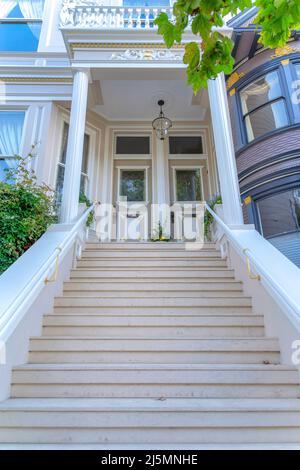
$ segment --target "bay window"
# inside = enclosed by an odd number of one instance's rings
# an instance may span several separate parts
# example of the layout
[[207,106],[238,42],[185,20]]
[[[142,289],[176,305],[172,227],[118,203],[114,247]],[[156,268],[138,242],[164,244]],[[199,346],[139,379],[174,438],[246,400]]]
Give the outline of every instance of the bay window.
[[24,52],[37,51],[39,40],[41,29],[45,0],[0,0],[0,51]]
[[252,82],[240,91],[241,106],[244,124],[246,132],[247,141],[250,142],[268,133],[280,128],[287,126],[289,122],[285,99],[283,94],[278,71],[272,71]]
[[25,112],[21,111],[0,111],[0,182],[6,179],[7,170],[16,167],[17,161],[15,157],[20,154],[20,149],[25,116]]

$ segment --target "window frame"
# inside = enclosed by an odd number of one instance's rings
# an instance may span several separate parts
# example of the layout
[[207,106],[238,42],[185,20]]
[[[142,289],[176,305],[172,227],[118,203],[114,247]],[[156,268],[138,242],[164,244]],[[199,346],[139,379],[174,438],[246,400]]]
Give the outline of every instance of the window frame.
[[[172,172],[173,194],[173,201],[174,203],[185,204],[190,204],[203,202],[204,195],[203,176],[203,171],[204,165],[188,165],[190,166],[184,165],[185,166],[179,165],[175,165],[170,168],[172,168]],[[189,171],[187,170],[193,171],[198,170],[200,171],[201,193],[201,198],[200,200],[188,201],[182,201],[177,199],[177,182],[176,171],[179,170],[184,170]]]
[[[41,18],[32,18],[18,17],[2,18],[0,14],[0,27],[1,25],[2,24],[27,24],[29,23],[40,24],[42,29],[43,18],[44,18],[47,0],[44,0],[44,3],[43,14]],[[0,54],[7,53],[23,53],[21,52],[28,53],[33,53],[38,52],[41,33],[41,31],[39,37],[37,41],[37,46],[36,50],[26,51],[3,50],[0,50]]]
[[[169,160],[177,160],[186,159],[190,160],[197,159],[206,159],[208,158],[206,141],[204,132],[188,132],[181,131],[183,132],[171,132],[168,138],[168,156]],[[170,153],[170,140],[169,142],[170,137],[200,137],[202,142],[202,148],[203,152],[202,153],[192,154],[174,154]]]
[[[118,160],[151,160],[152,158],[152,134],[150,133],[145,132],[137,133],[116,132],[115,134],[114,132],[113,143],[113,159]],[[116,150],[117,150],[117,138],[119,137],[145,137],[149,138],[149,149],[150,153],[148,154],[118,154]]]
[[27,108],[17,107],[19,108],[0,108],[0,113],[5,112],[9,112],[7,113],[14,112],[18,112],[23,114],[24,116],[22,129],[22,133],[20,141],[18,153],[14,155],[0,155],[0,160],[16,160],[16,155],[21,155],[23,152],[25,137],[25,131],[27,120]]
[[[259,66],[259,70],[249,73],[241,83],[237,86],[235,95],[236,99],[234,105],[237,111],[239,126],[241,137],[241,147],[238,151],[244,150],[245,147],[250,146],[275,134],[283,131],[291,126],[293,122],[293,109],[292,109],[290,92],[287,84],[285,74],[281,62],[277,62],[262,68]],[[245,117],[261,107],[267,106],[278,100],[283,100],[284,102],[288,122],[286,126],[276,128],[257,137],[250,141],[248,140]],[[243,115],[241,92],[248,86],[257,80],[273,72],[277,72],[281,91],[281,95],[273,100],[267,102],[259,106],[250,112]]]
[[[238,91],[239,101],[239,114],[240,114],[243,132],[243,139],[246,144],[251,144],[255,142],[287,127],[290,126],[291,122],[290,114],[288,104],[288,95],[286,94],[285,83],[284,79],[282,75],[282,71],[280,66],[276,66],[269,70],[266,70],[257,75],[253,76],[249,81],[241,86]],[[270,131],[263,134],[251,140],[248,139],[247,127],[246,122],[246,118],[250,116],[257,111],[273,104],[273,103],[283,101],[285,107],[287,120],[287,125],[275,128]],[[264,77],[273,72],[277,73],[281,94],[275,98],[264,103],[251,110],[244,114],[243,110],[242,99],[242,93],[245,89],[256,81]]]
[[[89,137],[89,141],[88,154],[87,173],[80,171],[80,183],[83,176],[87,182],[85,192],[85,196],[90,199],[91,191],[91,179],[90,174],[92,174],[92,169],[91,165],[92,165],[91,161],[93,141],[93,133],[86,126],[84,133],[86,135]],[[62,118],[62,122],[60,126],[61,130],[60,131],[60,144],[58,148],[58,158],[56,166],[54,185],[55,186],[55,190],[57,193],[57,182],[58,178],[59,168],[66,168],[66,163],[61,162],[61,158],[63,153],[63,147],[64,141],[63,143],[64,129],[65,125],[70,126],[69,120],[64,115]],[[68,144],[68,138],[67,141]]]
[[149,172],[150,166],[146,165],[139,166],[127,165],[123,165],[121,166],[116,166],[117,172],[117,189],[118,187],[117,196],[117,201],[118,203],[122,202],[122,198],[121,191],[121,176],[122,170],[143,171],[144,171],[145,177],[145,200],[141,201],[127,201],[128,204],[148,204],[149,202]]

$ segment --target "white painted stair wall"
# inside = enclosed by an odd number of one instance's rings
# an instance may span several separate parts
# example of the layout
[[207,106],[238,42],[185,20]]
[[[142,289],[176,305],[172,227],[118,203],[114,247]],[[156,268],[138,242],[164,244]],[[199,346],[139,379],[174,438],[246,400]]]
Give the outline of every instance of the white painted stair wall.
[[134,448],[170,446],[234,445],[300,445],[299,371],[289,365],[281,365],[278,338],[265,337],[263,312],[253,313],[251,298],[244,295],[242,284],[235,279],[233,270],[229,269],[214,244],[206,244],[201,250],[194,252],[186,251],[183,243],[119,243],[101,244],[90,242],[64,288],[63,296],[56,298],[53,312],[45,312],[42,336],[30,339],[28,362],[13,369],[11,398],[0,404],[0,440],[1,444],[26,444],[127,446]]

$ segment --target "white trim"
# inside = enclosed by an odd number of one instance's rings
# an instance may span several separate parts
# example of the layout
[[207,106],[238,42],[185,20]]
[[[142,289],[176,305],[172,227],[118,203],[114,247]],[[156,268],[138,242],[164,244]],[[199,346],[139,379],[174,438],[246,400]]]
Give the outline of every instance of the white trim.
[[[172,166],[174,165],[171,166],[172,172],[172,176],[173,182],[172,180],[173,190],[173,203],[188,204],[196,203],[198,202],[202,202],[203,200],[204,195],[203,176],[202,170],[205,168],[203,165],[199,166],[191,165],[178,165]],[[177,200],[177,185],[176,174],[176,170],[200,170],[201,190],[201,200],[197,201],[181,201]]]

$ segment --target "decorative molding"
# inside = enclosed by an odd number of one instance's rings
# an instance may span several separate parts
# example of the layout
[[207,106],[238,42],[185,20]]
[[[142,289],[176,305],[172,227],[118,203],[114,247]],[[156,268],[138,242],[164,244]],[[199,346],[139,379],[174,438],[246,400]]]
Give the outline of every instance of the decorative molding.
[[161,61],[182,61],[182,55],[174,53],[168,50],[154,49],[128,49],[122,52],[115,52],[111,55],[110,60],[129,61],[150,61],[154,60]]
[[74,79],[70,78],[61,78],[53,77],[55,78],[49,77],[0,77],[0,82],[36,82],[51,83],[55,82],[56,83],[67,83],[72,84]]
[[271,58],[276,58],[281,57],[287,55],[289,55],[293,53],[300,52],[300,48],[296,47],[293,47],[287,44],[283,47],[275,49],[275,52],[272,56],[271,54]]
[[228,90],[238,82],[241,78],[245,76],[245,73],[243,72],[239,73],[237,72],[233,72],[230,76],[227,81],[227,90]]
[[[81,42],[79,43],[70,43],[70,47],[72,50],[77,49],[132,49],[130,50],[139,49],[143,49],[147,50],[152,49],[165,49],[166,46],[163,42],[159,43],[129,43],[123,42],[119,43],[109,42],[108,43],[102,42]],[[186,45],[178,44],[174,44],[172,49],[184,49]]]

